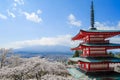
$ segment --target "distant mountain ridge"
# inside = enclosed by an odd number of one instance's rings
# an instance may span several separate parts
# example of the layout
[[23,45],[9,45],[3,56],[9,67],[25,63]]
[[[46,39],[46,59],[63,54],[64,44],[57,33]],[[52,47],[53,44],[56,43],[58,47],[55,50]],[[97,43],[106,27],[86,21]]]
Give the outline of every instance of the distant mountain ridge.
[[45,55],[50,56],[52,56],[50,55],[55,56],[67,56],[65,55],[69,56],[73,54],[73,53],[70,49],[70,47],[64,46],[30,46],[32,47],[27,47],[16,49],[14,49],[14,53],[16,54],[20,54],[21,56],[26,57],[39,56],[47,56]]

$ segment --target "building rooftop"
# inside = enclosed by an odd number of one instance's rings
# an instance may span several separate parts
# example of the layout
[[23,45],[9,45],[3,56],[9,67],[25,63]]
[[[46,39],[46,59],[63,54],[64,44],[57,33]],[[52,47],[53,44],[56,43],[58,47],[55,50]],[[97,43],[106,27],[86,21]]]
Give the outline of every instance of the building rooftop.
[[96,73],[98,72],[92,73],[86,73],[77,68],[69,68],[67,69],[70,74],[75,78],[79,80],[95,80],[93,79],[98,80],[120,80],[120,73],[114,72],[115,71],[109,72],[100,72]]
[[80,45],[89,46],[112,46],[113,47],[120,46],[120,44],[111,43],[107,44],[89,44],[91,43],[87,44],[89,43],[85,43]]
[[77,40],[81,39],[87,35],[108,35],[104,38],[107,38],[118,35],[120,34],[120,30],[80,30],[80,31],[77,35],[72,38],[72,40]]
[[68,59],[75,62],[79,61],[88,62],[105,62],[103,61],[108,62],[120,62],[120,58],[112,57],[104,57],[106,58],[102,57],[98,57],[96,58],[92,57],[86,58],[80,57],[76,57],[74,58],[70,58]]
[[82,72],[81,72],[75,68],[69,68],[67,69],[69,73],[73,76],[78,79],[81,78],[79,79],[84,78],[87,76]]

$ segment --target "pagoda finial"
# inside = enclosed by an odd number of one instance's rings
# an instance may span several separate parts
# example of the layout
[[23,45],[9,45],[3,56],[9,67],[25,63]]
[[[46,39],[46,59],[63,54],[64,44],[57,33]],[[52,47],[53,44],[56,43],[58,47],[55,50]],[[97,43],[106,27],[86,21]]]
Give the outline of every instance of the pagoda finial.
[[91,2],[91,30],[96,30],[96,28],[94,26],[94,7],[93,0]]

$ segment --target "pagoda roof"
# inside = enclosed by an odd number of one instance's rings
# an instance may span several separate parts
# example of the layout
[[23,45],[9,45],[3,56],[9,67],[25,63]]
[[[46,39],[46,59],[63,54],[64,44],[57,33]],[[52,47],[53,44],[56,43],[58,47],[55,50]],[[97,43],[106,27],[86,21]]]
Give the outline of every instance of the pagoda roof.
[[120,32],[120,30],[82,30],[80,31],[89,32],[103,32],[101,33],[106,32],[104,33],[109,32],[107,33],[112,32]]
[[80,45],[89,46],[105,46],[110,47],[108,46],[116,47],[120,46],[120,44],[111,43],[107,44],[91,44],[85,43]]
[[67,68],[68,72],[73,76],[78,79],[80,78],[81,80],[81,78],[84,79],[86,79],[84,78],[88,76],[84,75],[86,74],[82,72],[75,68]]
[[72,76],[78,80],[95,80],[93,79],[98,80],[120,80],[120,73],[114,72],[115,71],[101,72],[94,72],[96,73],[90,72],[85,72],[80,69],[76,68],[67,68],[67,70]]
[[72,38],[72,40],[77,40],[81,39],[87,35],[95,35],[99,34],[104,35],[109,35],[111,36],[106,36],[106,38],[109,37],[113,36],[118,35],[120,34],[120,30],[80,30],[80,31],[77,35]]
[[99,58],[92,57],[86,58],[80,57],[76,57],[74,58],[70,58],[68,59],[75,62],[79,61],[86,62],[120,62],[120,58],[112,57],[104,57],[106,58],[102,57],[97,57]]

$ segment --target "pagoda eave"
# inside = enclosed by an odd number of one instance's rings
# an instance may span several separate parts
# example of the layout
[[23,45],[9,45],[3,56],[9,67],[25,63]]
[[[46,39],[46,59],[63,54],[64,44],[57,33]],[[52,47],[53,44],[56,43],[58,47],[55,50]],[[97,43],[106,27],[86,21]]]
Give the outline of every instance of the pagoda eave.
[[81,34],[77,34],[76,36],[71,39],[73,40],[81,40],[84,36]]
[[104,37],[102,38],[107,38],[118,35],[120,34],[120,29],[119,31],[115,30],[80,30],[80,31],[76,36],[71,39],[74,40],[80,40],[87,36],[94,35],[98,36],[96,35],[102,35]]
[[78,47],[74,48],[71,48],[71,50],[82,50],[82,48]]
[[[97,57],[99,58],[95,57],[94,58],[92,57],[86,58],[80,57],[76,57],[74,58],[69,58],[69,60],[75,62],[79,62],[92,63],[119,63],[120,61],[120,59],[118,58],[111,57],[103,58]],[[94,60],[93,61],[93,59],[94,59]]]
[[[96,80],[119,80],[120,78],[120,73],[118,73],[113,71],[109,71],[95,72],[96,73],[92,72],[85,72],[84,70],[76,68],[69,68],[67,69],[70,74],[74,77],[79,80],[79,79],[84,80],[90,80],[88,79],[93,80],[95,79]],[[76,75],[76,73],[77,73],[77,74]]]
[[120,44],[111,43],[107,44],[90,44],[84,43],[86,44],[80,44],[79,48],[80,46],[83,47],[99,47],[112,48],[120,48]]
[[116,35],[120,34],[120,30],[79,30],[84,34],[116,34]]

